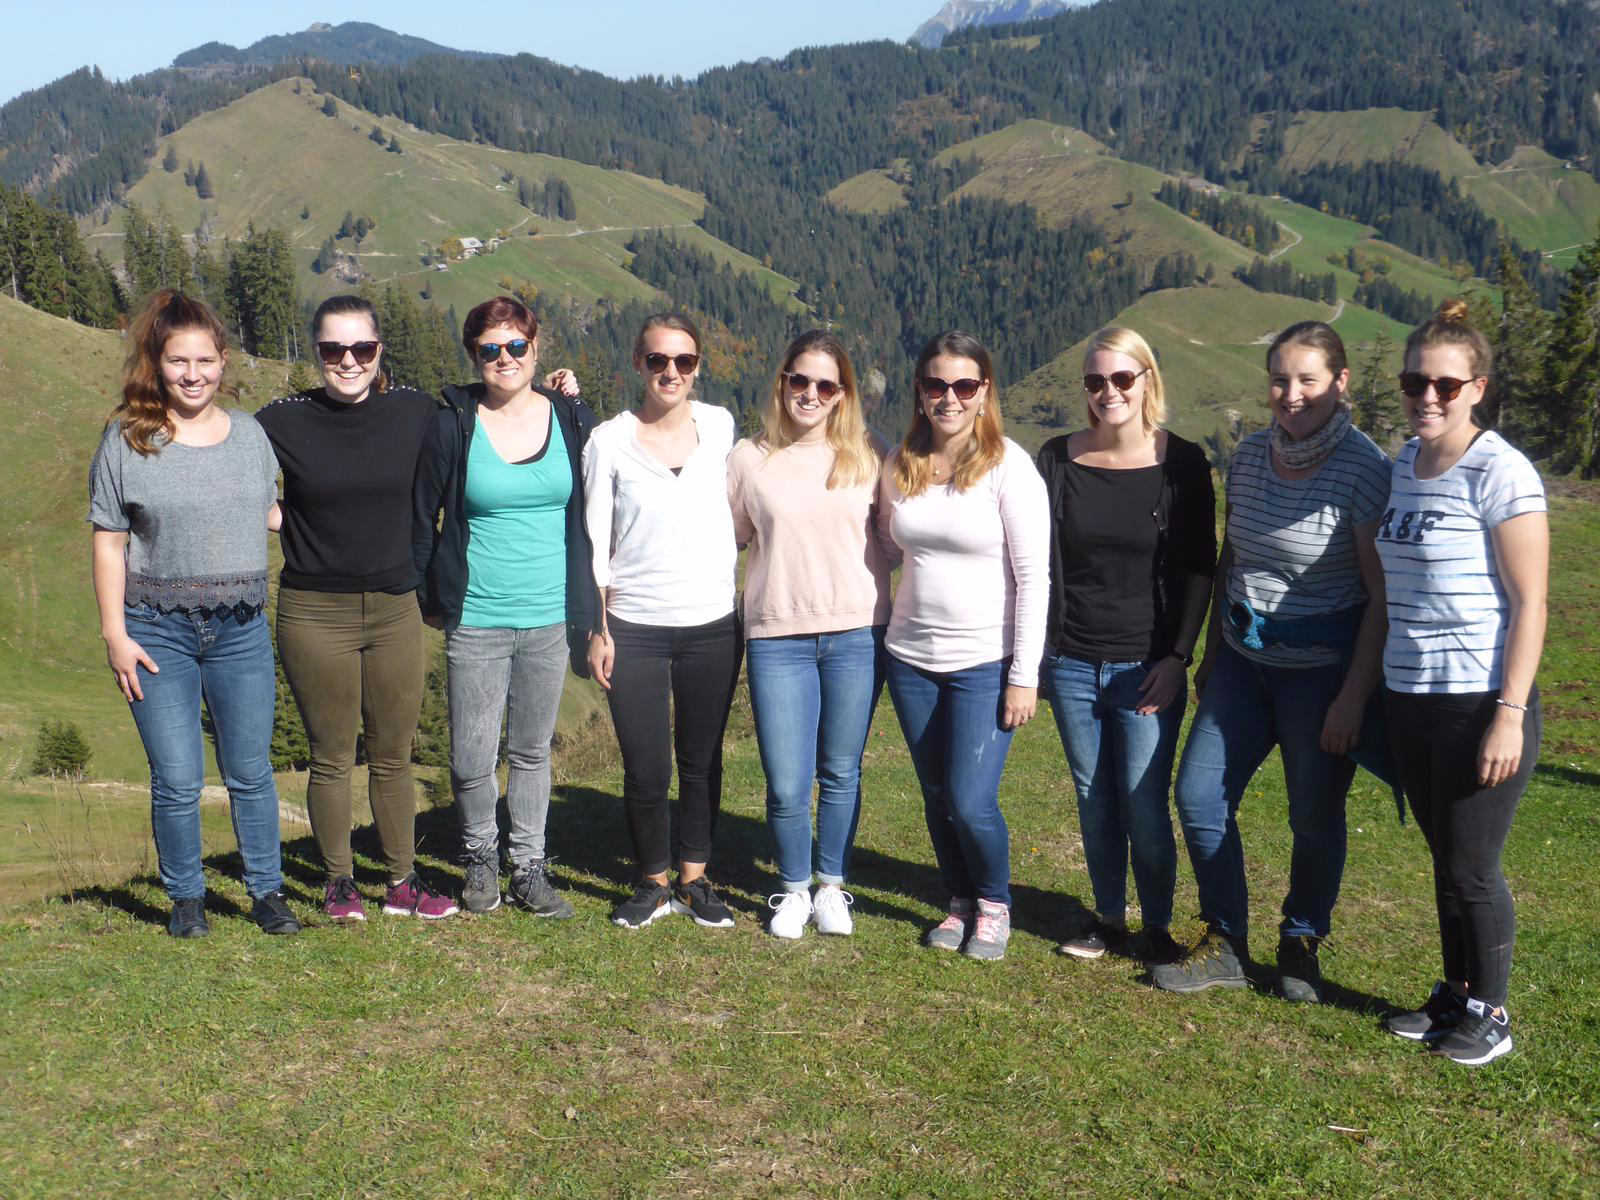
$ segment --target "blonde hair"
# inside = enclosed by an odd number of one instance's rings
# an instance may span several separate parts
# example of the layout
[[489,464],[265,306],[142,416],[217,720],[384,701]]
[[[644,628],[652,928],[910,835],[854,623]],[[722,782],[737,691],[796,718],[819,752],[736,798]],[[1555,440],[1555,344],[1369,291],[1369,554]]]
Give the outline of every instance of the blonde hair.
[[785,402],[788,375],[797,357],[807,353],[823,354],[835,360],[839,375],[840,391],[827,420],[826,439],[835,456],[827,481],[827,488],[853,487],[876,480],[880,461],[869,440],[852,363],[841,341],[829,331],[814,329],[797,336],[785,351],[763,414],[764,427],[756,442],[769,455],[794,443],[797,437]]
[[951,484],[959,491],[967,491],[997,466],[1004,456],[1003,424],[999,406],[1000,394],[988,350],[973,336],[958,330],[948,330],[931,339],[920,352],[913,370],[913,409],[910,424],[895,456],[894,481],[904,497],[914,497],[927,490],[934,480],[931,466],[932,428],[922,406],[919,383],[925,369],[935,356],[966,357],[976,363],[989,391],[974,423],[972,435],[961,449],[951,475]]
[[[1137,361],[1147,374],[1142,409],[1142,421],[1146,435],[1152,435],[1161,427],[1167,416],[1163,380],[1153,350],[1139,333],[1127,327],[1109,326],[1099,330],[1090,337],[1084,352],[1085,364],[1091,354],[1098,350],[1105,350],[1124,355]],[[1085,404],[1090,425],[1100,423],[1091,400]]]

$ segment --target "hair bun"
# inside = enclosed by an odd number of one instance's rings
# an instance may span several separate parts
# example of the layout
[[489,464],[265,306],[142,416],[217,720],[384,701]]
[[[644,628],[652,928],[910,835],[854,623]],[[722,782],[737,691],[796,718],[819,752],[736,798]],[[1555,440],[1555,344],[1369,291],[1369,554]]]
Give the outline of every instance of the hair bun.
[[1434,317],[1439,322],[1466,324],[1469,316],[1469,307],[1466,301],[1459,297],[1454,297],[1444,300],[1439,306]]

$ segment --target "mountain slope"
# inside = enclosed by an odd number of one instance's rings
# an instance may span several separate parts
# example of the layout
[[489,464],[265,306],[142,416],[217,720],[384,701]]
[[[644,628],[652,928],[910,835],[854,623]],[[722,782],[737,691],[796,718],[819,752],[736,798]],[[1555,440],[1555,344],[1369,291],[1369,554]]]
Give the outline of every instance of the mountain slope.
[[[655,179],[537,154],[520,154],[425,133],[338,102],[336,118],[323,115],[321,97],[303,80],[289,79],[264,87],[225,108],[199,117],[160,142],[158,156],[170,145],[181,162],[204,163],[217,195],[203,202],[180,172],[150,171],[127,196],[148,210],[166,209],[179,229],[205,228],[212,239],[238,236],[251,224],[285,230],[297,255],[303,293],[314,299],[350,288],[354,277],[309,269],[323,242],[337,232],[347,211],[376,222],[362,243],[342,238],[336,246],[374,283],[403,282],[419,291],[427,286],[438,304],[466,309],[499,289],[501,276],[551,294],[590,300],[605,294],[621,299],[653,297],[658,293],[626,270],[626,244],[638,229],[666,229],[705,252],[757,277],[775,297],[787,297],[796,285],[712,238],[694,224],[705,209],[701,196]],[[538,186],[552,176],[570,185],[576,204],[576,220],[545,219],[518,203],[516,178]],[[422,260],[451,238],[475,237],[485,242],[502,233],[508,238],[495,253],[434,269]],[[84,222],[90,242],[118,260],[125,212],[120,209],[108,226]],[[375,124],[402,150],[394,154],[369,137]]]
[[336,63],[370,63],[388,65],[404,63],[425,55],[438,54],[478,60],[500,57],[489,53],[457,50],[417,37],[397,33],[371,23],[350,21],[335,25],[318,22],[301,32],[265,37],[242,49],[215,40],[175,56],[172,66],[182,68],[228,65],[268,65],[293,58],[312,57]]
[[1048,18],[1091,0],[949,0],[940,11],[917,28],[911,36],[910,42],[926,48],[936,48],[952,33],[960,29],[1006,24]]

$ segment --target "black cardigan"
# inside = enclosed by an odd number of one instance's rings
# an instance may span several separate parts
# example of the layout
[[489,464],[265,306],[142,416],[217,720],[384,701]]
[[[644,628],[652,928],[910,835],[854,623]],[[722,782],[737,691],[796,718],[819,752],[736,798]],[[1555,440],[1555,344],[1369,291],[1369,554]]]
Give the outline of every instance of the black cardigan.
[[[1151,575],[1157,624],[1154,651],[1158,657],[1172,651],[1182,616],[1180,609],[1187,575],[1213,576],[1218,552],[1215,519],[1215,498],[1209,463],[1201,447],[1169,431],[1163,464],[1163,484],[1153,516],[1158,529],[1157,552]],[[1065,576],[1061,546],[1054,530],[1064,493],[1062,478],[1069,462],[1067,434],[1048,441],[1037,454],[1036,464],[1048,488],[1052,517],[1051,556],[1051,584],[1045,645],[1047,653],[1056,653],[1062,641],[1063,601],[1060,582]]]
[[[412,553],[419,579],[418,600],[424,617],[441,616],[447,631],[459,626],[466,591],[468,526],[465,510],[466,468],[479,405],[485,390],[481,383],[465,387],[447,386],[423,441],[413,488]],[[580,677],[588,677],[587,648],[589,635],[599,627],[599,595],[593,578],[592,545],[585,525],[582,452],[598,420],[586,403],[538,388],[550,402],[553,417],[565,443],[572,472],[572,490],[566,506],[566,624],[571,666]]]

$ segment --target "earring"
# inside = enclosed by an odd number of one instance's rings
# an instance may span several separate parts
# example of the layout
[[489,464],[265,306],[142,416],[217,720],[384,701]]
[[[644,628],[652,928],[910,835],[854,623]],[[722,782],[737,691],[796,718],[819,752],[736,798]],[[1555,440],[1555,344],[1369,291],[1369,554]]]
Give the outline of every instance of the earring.
[[984,415],[985,407],[981,404],[976,415],[980,417]]

